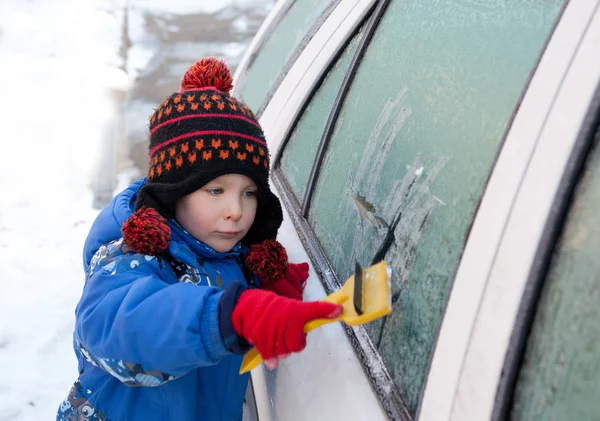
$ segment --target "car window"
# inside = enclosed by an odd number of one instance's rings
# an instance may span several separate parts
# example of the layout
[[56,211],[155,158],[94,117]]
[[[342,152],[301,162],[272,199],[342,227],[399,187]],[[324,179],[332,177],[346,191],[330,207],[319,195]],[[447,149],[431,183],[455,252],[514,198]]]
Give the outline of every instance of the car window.
[[600,135],[596,135],[595,147],[589,155],[587,165],[575,193],[561,236],[555,248],[526,347],[524,362],[519,375],[510,419],[556,421],[569,419],[586,420],[598,419],[598,397],[600,393],[600,313],[600,237],[600,151],[598,144]]
[[393,268],[393,312],[386,320],[372,324],[367,329],[411,413],[415,413],[445,304],[470,226],[505,131],[562,5],[563,0],[499,1],[420,0],[391,2],[361,62],[344,103],[318,177],[308,214],[308,220],[339,279],[344,281],[353,271],[355,259],[365,266],[383,257]]
[[310,40],[321,22],[326,19],[340,0],[295,0],[277,25],[257,53],[247,70],[238,81],[238,96],[253,110],[258,113],[262,108],[271,91],[278,86],[299,53]]
[[360,31],[352,39],[339,58],[332,67],[304,110],[293,130],[279,162],[280,167],[283,172],[287,182],[299,203],[301,203],[305,193],[311,170],[328,117],[330,110],[347,71],[361,35]]

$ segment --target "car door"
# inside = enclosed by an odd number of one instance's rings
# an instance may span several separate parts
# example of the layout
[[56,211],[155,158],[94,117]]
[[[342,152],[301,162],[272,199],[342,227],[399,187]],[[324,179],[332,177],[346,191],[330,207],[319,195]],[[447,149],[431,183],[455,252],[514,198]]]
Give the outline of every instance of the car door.
[[[339,23],[333,32],[317,32],[298,57],[265,106],[260,120],[276,157],[272,179],[286,208],[286,220],[279,236],[295,261],[310,257],[313,270],[304,299],[320,299],[349,276],[354,258],[366,265],[382,257],[391,262],[394,269],[394,312],[386,320],[357,328],[324,327],[310,334],[307,350],[286,360],[276,372],[255,369],[252,376],[260,419],[377,419],[383,416],[393,419],[415,419],[440,326],[461,256],[468,254],[465,244],[497,156],[520,103],[525,88],[564,5],[562,1],[503,4],[492,2],[380,2],[367,22]],[[434,397],[453,396],[456,382],[449,381],[433,388]],[[330,16],[351,3],[342,1]],[[481,244],[469,242],[466,246],[476,250]],[[361,28],[350,37],[348,27]],[[463,331],[475,322],[473,313]],[[478,297],[468,304],[477,308]],[[438,344],[435,356],[445,350]],[[476,280],[484,286],[486,277]]]

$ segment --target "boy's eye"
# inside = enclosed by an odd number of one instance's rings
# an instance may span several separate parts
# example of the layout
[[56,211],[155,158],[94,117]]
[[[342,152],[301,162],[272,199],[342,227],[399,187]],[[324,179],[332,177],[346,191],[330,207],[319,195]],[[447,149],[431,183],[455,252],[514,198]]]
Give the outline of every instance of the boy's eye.
[[210,188],[206,190],[212,195],[218,195],[222,193],[224,191],[220,188]]

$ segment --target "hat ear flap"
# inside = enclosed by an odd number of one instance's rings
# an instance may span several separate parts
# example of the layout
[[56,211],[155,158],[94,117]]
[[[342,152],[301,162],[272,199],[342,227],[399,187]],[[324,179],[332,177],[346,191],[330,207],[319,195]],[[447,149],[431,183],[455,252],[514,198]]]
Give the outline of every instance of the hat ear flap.
[[280,202],[278,198],[271,191],[267,189],[265,202],[260,204],[259,208],[255,217],[255,221],[244,239],[245,243],[250,246],[254,244],[258,244],[267,239],[275,239],[279,229],[283,220],[283,214]]

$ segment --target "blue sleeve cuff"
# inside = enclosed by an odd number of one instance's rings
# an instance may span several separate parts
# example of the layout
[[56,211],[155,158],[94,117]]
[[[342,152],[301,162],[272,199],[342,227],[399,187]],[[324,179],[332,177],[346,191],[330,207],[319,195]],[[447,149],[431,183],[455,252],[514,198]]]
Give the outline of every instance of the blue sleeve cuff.
[[219,301],[219,324],[222,337],[226,348],[232,353],[240,355],[245,353],[250,350],[252,346],[243,338],[235,332],[231,319],[232,312],[242,292],[243,292],[248,288],[238,281],[232,281],[226,288]]

